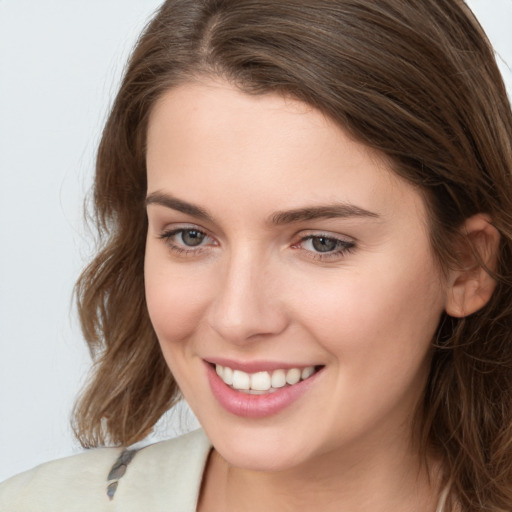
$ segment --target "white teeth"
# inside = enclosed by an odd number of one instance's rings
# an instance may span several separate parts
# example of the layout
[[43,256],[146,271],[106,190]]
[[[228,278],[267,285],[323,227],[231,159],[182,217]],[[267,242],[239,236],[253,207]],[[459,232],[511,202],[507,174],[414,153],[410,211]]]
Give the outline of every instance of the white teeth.
[[301,379],[304,380],[311,376],[314,372],[315,374],[315,368],[312,366],[305,368],[302,370]]
[[301,377],[301,371],[297,368],[292,368],[287,371],[286,376],[286,382],[291,385],[295,384],[300,381]]
[[253,390],[262,391],[266,391],[270,389],[271,385],[271,378],[268,372],[264,371],[263,372],[259,372],[251,375],[250,380],[251,383],[250,388]]
[[272,373],[271,384],[273,388],[280,388],[285,386],[286,384],[286,374],[284,370],[278,369],[280,370],[276,370]]
[[246,390],[250,389],[250,375],[245,372],[238,370],[234,370],[233,375],[232,384],[235,389],[242,390]]
[[216,373],[226,384],[231,386],[235,389],[252,394],[263,394],[268,392],[272,392],[287,385],[293,385],[308,378],[315,373],[315,366],[310,366],[302,369],[296,368],[292,368],[287,370],[279,369],[272,372],[263,371],[250,374],[240,370],[234,370],[228,367],[224,367],[220,365],[216,365]]
[[224,381],[227,385],[232,385],[233,383],[233,375],[234,373],[232,369],[228,367],[224,367],[223,372],[223,377],[222,377]]

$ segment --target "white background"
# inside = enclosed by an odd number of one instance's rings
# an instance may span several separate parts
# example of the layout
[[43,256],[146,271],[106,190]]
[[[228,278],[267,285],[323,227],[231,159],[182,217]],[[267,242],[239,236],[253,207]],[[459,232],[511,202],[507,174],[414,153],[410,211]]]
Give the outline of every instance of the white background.
[[[92,240],[84,225],[82,210],[83,200],[91,185],[94,153],[105,117],[128,54],[138,34],[161,0],[0,0],[0,480],[44,461],[76,452],[79,448],[69,429],[69,414],[75,395],[85,378],[89,365],[89,357],[81,336],[72,302],[72,289],[76,278],[93,250]],[[471,0],[472,6],[502,58],[512,65],[512,0]],[[159,428],[159,435],[173,435],[181,428],[188,428],[194,421],[185,415],[175,413]],[[512,74],[502,65],[508,86],[512,91]]]

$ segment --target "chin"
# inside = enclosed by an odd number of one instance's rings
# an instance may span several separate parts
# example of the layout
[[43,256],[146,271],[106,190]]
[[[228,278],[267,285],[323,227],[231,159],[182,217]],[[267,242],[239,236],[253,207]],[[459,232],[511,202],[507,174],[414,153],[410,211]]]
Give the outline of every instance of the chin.
[[307,459],[309,450],[304,450],[308,445],[307,440],[293,439],[288,430],[284,435],[270,428],[250,429],[244,432],[244,428],[233,431],[217,432],[211,434],[205,429],[216,450],[224,460],[234,467],[251,471],[270,472],[279,472],[289,470],[300,465]]
[[260,450],[243,450],[239,448],[235,448],[231,449],[222,447],[222,450],[217,450],[224,460],[233,466],[243,470],[270,473],[283,472],[298,467],[302,461],[294,455],[281,452],[267,453],[263,455]]

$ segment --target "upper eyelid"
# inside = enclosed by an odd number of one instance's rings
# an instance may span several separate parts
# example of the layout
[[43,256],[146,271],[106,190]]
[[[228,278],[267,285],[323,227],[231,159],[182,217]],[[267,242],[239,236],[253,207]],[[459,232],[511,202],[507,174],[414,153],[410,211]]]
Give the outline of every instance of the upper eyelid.
[[177,228],[190,229],[196,229],[211,236],[213,226],[215,231],[222,234],[222,230],[215,224],[211,224],[210,219],[196,219],[193,215],[186,213],[163,207],[156,203],[147,204],[146,213],[149,224],[154,226],[154,229],[161,232],[173,229],[172,226],[177,226]]
[[296,235],[300,241],[301,240],[318,237],[323,237],[338,240],[342,242],[352,243],[356,244],[357,240],[355,237],[347,235],[320,230],[303,230]]
[[201,226],[195,224],[189,223],[176,223],[171,226],[165,226],[159,230],[161,236],[167,233],[178,233],[181,231],[197,231],[202,233],[211,238],[214,238],[210,231]]
[[204,235],[209,238],[214,239],[214,237],[207,232],[209,231],[196,227],[188,227],[187,227],[165,228],[160,232],[159,237],[163,238],[171,236],[187,231],[196,231]]

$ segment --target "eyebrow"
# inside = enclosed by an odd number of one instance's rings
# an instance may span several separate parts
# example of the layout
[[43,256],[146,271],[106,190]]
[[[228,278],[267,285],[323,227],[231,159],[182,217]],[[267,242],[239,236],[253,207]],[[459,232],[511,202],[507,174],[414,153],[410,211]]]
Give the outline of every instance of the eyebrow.
[[178,199],[167,194],[156,192],[148,195],[145,202],[146,206],[154,204],[166,207],[183,213],[206,221],[213,222],[213,218],[207,211],[200,207]]
[[272,216],[272,223],[278,225],[321,219],[358,217],[379,219],[378,214],[354,205],[346,203],[336,203],[331,205],[308,207],[274,213]]
[[[306,207],[290,210],[276,212],[270,216],[270,223],[276,225],[283,225],[320,219],[357,217],[362,218],[370,218],[379,219],[378,214],[349,203],[335,203],[330,205]],[[146,205],[154,204],[166,207],[209,222],[214,222],[214,218],[204,209],[191,203],[183,201],[167,194],[159,192],[155,192],[148,195],[146,199]]]

